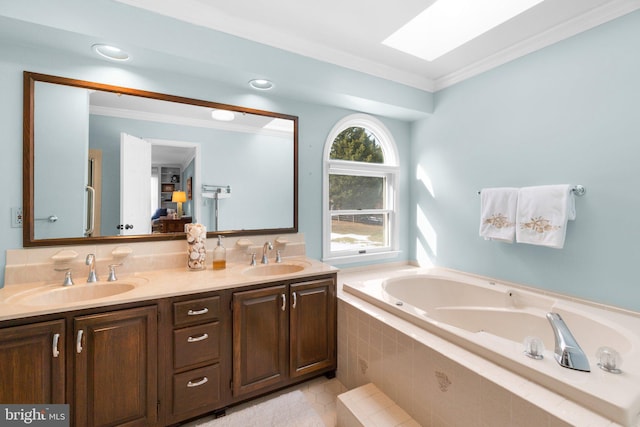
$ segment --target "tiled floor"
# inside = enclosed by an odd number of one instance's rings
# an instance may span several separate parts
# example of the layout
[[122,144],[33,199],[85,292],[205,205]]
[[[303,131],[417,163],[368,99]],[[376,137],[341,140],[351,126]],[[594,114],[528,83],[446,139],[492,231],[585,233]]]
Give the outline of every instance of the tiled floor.
[[338,395],[347,391],[346,387],[336,378],[329,380],[324,377],[320,377],[294,387],[294,389],[301,389],[314,408],[322,418],[326,427],[336,427],[336,401]]
[[[295,390],[299,390],[303,392],[311,404],[323,420],[326,427],[336,427],[336,402],[337,396],[348,390],[335,378],[329,379],[322,376],[288,388],[234,407],[227,410],[227,414],[240,410],[248,406],[256,404]],[[186,424],[182,427],[188,427],[196,424],[202,419]],[[247,426],[237,426],[241,427]]]

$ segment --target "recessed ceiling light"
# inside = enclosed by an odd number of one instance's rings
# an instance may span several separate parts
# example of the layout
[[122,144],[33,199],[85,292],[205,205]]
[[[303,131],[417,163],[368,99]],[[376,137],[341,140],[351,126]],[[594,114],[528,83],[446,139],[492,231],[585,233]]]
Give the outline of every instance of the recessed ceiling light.
[[250,81],[249,80],[249,85],[253,88],[259,90],[268,90],[273,89],[274,85],[271,81],[264,79],[254,79]]
[[385,45],[426,60],[432,61],[533,7],[545,0],[486,0],[482,1],[474,0],[438,0],[382,42]]
[[213,110],[211,113],[212,118],[216,120],[223,121],[233,121],[235,117],[235,113],[231,111],[227,110]]
[[95,52],[101,56],[110,60],[119,61],[126,61],[130,59],[130,55],[125,51],[121,49],[114,46],[103,44],[95,44],[91,47]]

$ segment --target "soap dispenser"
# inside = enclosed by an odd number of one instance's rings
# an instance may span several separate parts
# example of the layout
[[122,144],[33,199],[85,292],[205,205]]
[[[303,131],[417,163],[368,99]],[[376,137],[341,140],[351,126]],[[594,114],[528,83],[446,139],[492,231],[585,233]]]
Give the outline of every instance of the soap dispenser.
[[213,251],[213,264],[212,266],[213,270],[220,270],[226,268],[226,250],[222,243],[222,235],[218,235],[218,242],[216,246]]

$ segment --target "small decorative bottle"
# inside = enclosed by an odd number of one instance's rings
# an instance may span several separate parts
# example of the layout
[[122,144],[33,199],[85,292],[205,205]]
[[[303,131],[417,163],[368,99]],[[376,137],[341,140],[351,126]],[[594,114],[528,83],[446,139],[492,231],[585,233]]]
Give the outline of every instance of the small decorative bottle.
[[226,269],[226,250],[222,243],[222,236],[219,234],[217,246],[213,249],[213,269],[217,270]]

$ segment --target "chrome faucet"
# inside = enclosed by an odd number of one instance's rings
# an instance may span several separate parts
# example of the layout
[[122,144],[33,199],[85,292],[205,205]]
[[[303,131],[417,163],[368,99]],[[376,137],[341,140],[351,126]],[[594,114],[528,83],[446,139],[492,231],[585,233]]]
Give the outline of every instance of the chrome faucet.
[[118,267],[122,265],[122,263],[118,263],[120,264],[112,264],[108,265],[109,271],[109,273],[107,281],[111,282],[113,281],[117,281],[116,271],[116,267]]
[[268,256],[267,258],[268,251],[273,249],[272,243],[269,241],[268,241],[264,243],[263,248],[263,253],[261,263],[264,264],[268,264]]
[[70,267],[65,267],[61,268],[54,268],[55,271],[65,272],[65,275],[62,286],[70,286],[74,285],[74,283],[72,277],[72,272]]
[[566,324],[560,315],[550,311],[546,316],[550,323],[555,337],[555,348],[554,355],[557,362],[564,367],[581,371],[590,372],[590,366],[587,357],[574,338]]
[[65,272],[65,277],[63,282],[63,286],[71,286],[74,284],[72,278],[72,274],[70,270]]
[[87,280],[88,283],[93,283],[98,281],[95,270],[95,254],[88,254],[86,258],[85,263],[86,265],[90,266],[89,274]]

